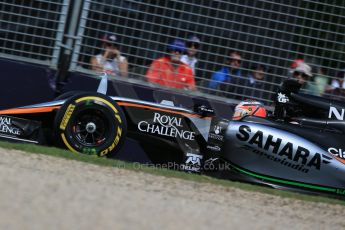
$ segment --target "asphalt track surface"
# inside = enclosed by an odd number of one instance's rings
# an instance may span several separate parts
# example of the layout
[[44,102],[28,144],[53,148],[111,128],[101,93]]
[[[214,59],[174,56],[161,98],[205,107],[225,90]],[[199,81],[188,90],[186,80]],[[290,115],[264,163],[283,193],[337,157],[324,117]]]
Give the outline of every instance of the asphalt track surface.
[[0,229],[121,229],[290,229],[345,229],[345,206],[301,201],[232,188],[152,175],[130,171],[125,169],[104,167],[42,155],[24,153],[19,151],[0,149]]

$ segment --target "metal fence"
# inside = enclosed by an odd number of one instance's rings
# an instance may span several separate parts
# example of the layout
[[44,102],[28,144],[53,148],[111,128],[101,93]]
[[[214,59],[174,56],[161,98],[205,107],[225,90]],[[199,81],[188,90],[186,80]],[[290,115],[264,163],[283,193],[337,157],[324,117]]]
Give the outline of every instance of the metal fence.
[[58,58],[63,36],[63,30],[65,25],[68,5],[70,1],[62,0],[51,1],[45,0],[26,1],[18,0],[2,0],[0,4],[0,55],[3,57],[9,57],[15,59],[23,59],[32,62],[36,62],[55,67],[57,66]]
[[[47,62],[55,67],[58,63],[60,49],[64,49],[64,35],[73,20],[77,23],[76,31],[70,30],[68,37],[74,41],[67,48],[71,51],[70,71],[91,71],[90,59],[101,52],[102,39],[105,34],[115,34],[121,54],[127,58],[129,65],[129,77],[145,81],[145,74],[152,61],[167,54],[167,44],[177,38],[185,40],[193,34],[201,40],[197,55],[198,60],[195,76],[198,91],[223,97],[240,99],[249,98],[259,99],[268,104],[272,101],[272,96],[281,81],[290,76],[290,67],[293,60],[302,59],[312,67],[313,77],[309,79],[308,86],[305,91],[314,94],[327,96],[324,91],[338,95],[343,95],[342,82],[345,74],[340,71],[345,67],[345,43],[343,37],[345,30],[345,6],[341,0],[326,1],[296,0],[227,0],[191,0],[187,1],[177,0],[156,1],[148,0],[90,0],[70,1],[66,0],[54,1],[13,1],[7,0],[0,3],[1,42],[0,49],[1,55],[12,55]],[[210,80],[214,74],[228,63],[230,50],[237,50],[242,55],[241,78],[245,81],[233,82],[224,82],[225,87],[210,88]],[[244,84],[253,73],[253,68],[259,65],[265,65],[265,75],[263,80],[256,80],[257,85]],[[68,6],[80,2],[80,12],[73,9],[68,11]],[[333,80],[338,80],[339,87],[331,86]],[[72,15],[67,17],[68,12]]]

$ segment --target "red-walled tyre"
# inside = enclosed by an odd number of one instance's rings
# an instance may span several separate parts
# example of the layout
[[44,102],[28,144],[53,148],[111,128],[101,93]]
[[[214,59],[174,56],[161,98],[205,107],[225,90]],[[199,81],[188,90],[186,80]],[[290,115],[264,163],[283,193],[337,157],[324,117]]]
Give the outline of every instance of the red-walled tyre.
[[77,152],[85,154],[103,156],[113,156],[119,151],[125,140],[127,129],[126,120],[121,108],[110,98],[102,94],[96,93],[82,93],[77,95],[70,97],[59,110],[56,115],[54,123],[55,133],[58,143],[64,146],[73,152]]

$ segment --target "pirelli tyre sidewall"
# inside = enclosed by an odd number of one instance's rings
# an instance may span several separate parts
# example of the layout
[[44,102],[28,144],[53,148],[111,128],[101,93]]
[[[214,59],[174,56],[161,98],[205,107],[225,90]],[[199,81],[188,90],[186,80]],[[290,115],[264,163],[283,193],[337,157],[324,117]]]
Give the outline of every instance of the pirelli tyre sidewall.
[[124,142],[127,130],[126,120],[121,108],[110,98],[104,95],[97,93],[82,93],[69,98],[59,110],[55,119],[55,134],[60,145],[66,146],[70,151],[82,153],[90,155],[107,156],[112,156],[119,151]]

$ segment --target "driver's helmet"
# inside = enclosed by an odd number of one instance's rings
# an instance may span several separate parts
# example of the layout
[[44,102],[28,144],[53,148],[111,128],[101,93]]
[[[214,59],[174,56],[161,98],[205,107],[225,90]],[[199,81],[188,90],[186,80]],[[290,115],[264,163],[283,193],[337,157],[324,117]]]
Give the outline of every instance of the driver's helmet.
[[248,116],[252,116],[261,117],[265,118],[267,116],[267,112],[263,104],[257,101],[253,100],[247,100],[240,102],[235,108],[235,110],[232,119],[235,120],[241,120],[243,117]]

